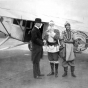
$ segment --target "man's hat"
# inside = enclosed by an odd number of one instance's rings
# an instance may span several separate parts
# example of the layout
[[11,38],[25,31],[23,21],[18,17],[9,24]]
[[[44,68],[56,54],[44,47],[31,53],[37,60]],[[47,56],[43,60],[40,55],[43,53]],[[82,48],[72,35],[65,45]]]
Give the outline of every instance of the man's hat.
[[40,18],[36,18],[35,21],[35,23],[41,23],[42,22]]

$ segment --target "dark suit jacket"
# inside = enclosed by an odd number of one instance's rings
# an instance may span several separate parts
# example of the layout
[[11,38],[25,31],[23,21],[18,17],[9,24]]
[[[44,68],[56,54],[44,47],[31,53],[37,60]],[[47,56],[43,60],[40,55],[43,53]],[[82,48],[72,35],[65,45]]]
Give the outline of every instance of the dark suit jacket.
[[34,26],[31,32],[31,36],[32,46],[32,59],[33,63],[38,63],[39,62],[41,57],[42,57],[43,52],[43,48],[42,47],[44,44],[42,39],[42,35],[40,31],[40,30],[35,27]]

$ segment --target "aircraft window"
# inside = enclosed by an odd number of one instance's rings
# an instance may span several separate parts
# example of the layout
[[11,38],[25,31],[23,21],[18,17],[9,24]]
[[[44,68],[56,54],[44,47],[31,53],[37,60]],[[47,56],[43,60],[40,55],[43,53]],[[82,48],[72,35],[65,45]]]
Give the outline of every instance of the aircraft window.
[[22,26],[25,26],[26,24],[26,28],[27,28],[31,29],[33,25],[33,22],[29,21],[23,20],[23,22]]
[[20,20],[18,19],[14,19],[13,22],[13,24],[19,25],[20,24]]
[[31,29],[32,27],[32,22],[28,21],[27,22],[27,27]]

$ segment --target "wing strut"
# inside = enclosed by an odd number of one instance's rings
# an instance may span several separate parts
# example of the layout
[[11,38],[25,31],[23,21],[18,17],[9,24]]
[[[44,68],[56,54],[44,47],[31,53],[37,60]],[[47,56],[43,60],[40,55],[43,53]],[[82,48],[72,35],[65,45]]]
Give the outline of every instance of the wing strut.
[[3,44],[8,40],[9,40],[10,37],[8,36],[7,38],[3,40],[0,44],[0,46]]
[[[3,17],[1,17],[0,20],[1,23],[5,30],[6,30],[7,34],[5,35],[9,35],[0,43],[0,47],[2,45],[11,38],[14,39],[19,40],[15,38],[11,36],[11,35],[6,28],[3,23]],[[3,48],[0,49],[0,50],[4,50],[16,47],[21,45],[28,44],[26,43],[22,43],[20,44],[19,44],[7,47]],[[23,31],[22,27],[18,21],[17,22],[19,25],[22,31]],[[2,32],[2,33],[6,34],[3,32]],[[26,26],[26,25],[25,24],[25,26]]]
[[10,34],[7,30],[2,21],[3,21],[3,16],[2,18],[1,16],[0,21],[6,31],[8,35],[9,37],[10,35]]

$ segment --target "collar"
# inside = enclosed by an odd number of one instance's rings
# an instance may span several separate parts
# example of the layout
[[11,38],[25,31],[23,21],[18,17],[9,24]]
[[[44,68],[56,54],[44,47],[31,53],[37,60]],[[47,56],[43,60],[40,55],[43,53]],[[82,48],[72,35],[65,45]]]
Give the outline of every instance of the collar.
[[35,26],[38,30],[40,28],[35,25]]

